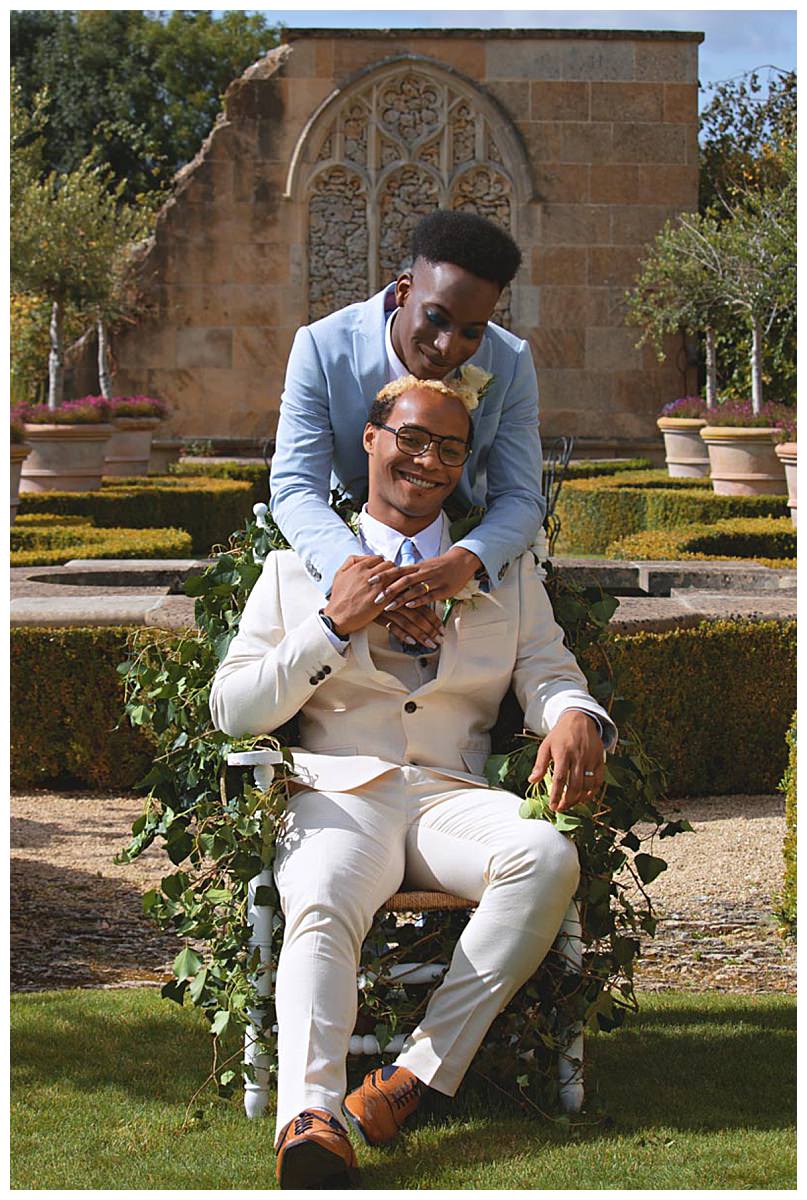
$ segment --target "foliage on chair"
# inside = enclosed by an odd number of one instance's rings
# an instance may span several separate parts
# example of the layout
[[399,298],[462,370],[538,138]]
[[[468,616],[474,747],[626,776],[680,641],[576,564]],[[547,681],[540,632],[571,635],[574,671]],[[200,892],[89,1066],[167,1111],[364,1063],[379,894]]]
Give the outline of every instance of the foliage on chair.
[[[247,882],[272,861],[275,833],[282,818],[286,771],[281,769],[267,794],[252,786],[244,771],[225,766],[230,750],[294,743],[289,727],[269,737],[236,740],[212,729],[207,705],[212,678],[235,633],[245,603],[268,552],[286,545],[275,525],[251,521],[231,538],[230,545],[203,574],[188,581],[185,590],[196,597],[197,629],[180,637],[133,634],[132,658],[119,668],[127,686],[127,714],[134,725],[148,728],[160,747],[141,786],[149,790],[144,812],[133,827],[133,839],[118,859],[128,863],[159,838],[177,869],[144,897],[144,907],[156,921],[189,941],[174,963],[175,979],[163,986],[163,995],[182,1004],[186,995],[207,1015],[214,1039],[213,1074],[223,1095],[234,1089],[243,1067],[237,1042],[229,1058],[222,1056],[224,1033],[243,1033],[250,1011],[262,1006],[252,977],[259,963],[248,949]],[[546,1113],[558,1111],[553,1059],[563,1031],[578,1020],[605,1030],[619,1026],[627,1010],[636,1007],[632,978],[640,930],[652,936],[656,924],[645,888],[666,865],[644,849],[649,837],[664,837],[688,828],[686,822],[664,822],[657,808],[664,786],[662,772],[630,730],[629,705],[619,697],[603,645],[603,633],[618,602],[597,588],[580,590],[549,569],[547,586],[568,643],[586,669],[592,694],[611,710],[623,733],[618,752],[609,757],[606,788],[594,807],[558,817],[548,812],[545,793],[526,787],[537,744],[533,736],[512,737],[507,752],[489,759],[489,776],[525,798],[523,816],[552,820],[578,844],[583,872],[578,898],[582,906],[585,950],[583,976],[567,973],[556,950],[492,1026],[474,1065],[491,1084]],[[374,1032],[383,1046],[398,1029],[412,1027],[426,1005],[429,989],[404,989],[385,980],[386,970],[418,949],[417,961],[447,961],[467,914],[438,912],[403,921],[391,914],[379,915],[366,941],[360,985],[359,1032]],[[264,1047],[274,1062],[273,1009],[270,1001],[263,1020]],[[276,917],[274,954],[282,941],[282,922]],[[276,903],[270,888],[256,902]],[[637,822],[647,823],[641,839],[632,829]]]

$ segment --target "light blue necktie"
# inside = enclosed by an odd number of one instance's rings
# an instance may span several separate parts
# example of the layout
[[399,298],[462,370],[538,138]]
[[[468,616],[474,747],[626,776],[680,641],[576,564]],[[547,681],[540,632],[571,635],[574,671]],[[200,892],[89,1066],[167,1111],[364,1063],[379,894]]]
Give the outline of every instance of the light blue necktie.
[[[398,564],[404,566],[415,565],[422,557],[413,541],[407,538],[402,542],[398,556]],[[396,637],[390,634],[390,642],[393,648],[410,655],[429,655],[437,652],[421,644],[410,645],[403,643]]]

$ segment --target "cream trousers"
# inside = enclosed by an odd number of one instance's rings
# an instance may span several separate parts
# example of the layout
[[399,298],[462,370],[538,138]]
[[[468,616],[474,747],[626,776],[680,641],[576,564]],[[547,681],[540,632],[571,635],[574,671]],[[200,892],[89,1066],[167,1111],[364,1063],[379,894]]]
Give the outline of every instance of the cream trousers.
[[505,791],[462,785],[421,768],[402,766],[349,793],[300,790],[290,797],[288,822],[276,849],[275,874],[285,919],[285,935],[276,980],[279,1062],[277,1132],[304,1108],[324,1108],[340,1119],[346,1084],[346,1056],[357,1013],[357,970],[361,946],[379,906],[401,886],[449,892],[479,902],[457,943],[449,969],[396,1061],[439,1092],[453,1095],[493,1019],[537,968],[555,939],[578,882],[579,868],[575,846],[546,822],[519,818],[519,798]]

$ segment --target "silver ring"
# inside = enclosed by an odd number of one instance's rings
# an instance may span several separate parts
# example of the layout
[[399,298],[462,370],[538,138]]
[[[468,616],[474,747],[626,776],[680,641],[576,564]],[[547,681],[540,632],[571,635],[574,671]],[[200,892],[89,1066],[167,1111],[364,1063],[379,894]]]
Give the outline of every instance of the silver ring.
[[593,778],[596,772],[583,770],[583,776],[585,777],[589,777]]

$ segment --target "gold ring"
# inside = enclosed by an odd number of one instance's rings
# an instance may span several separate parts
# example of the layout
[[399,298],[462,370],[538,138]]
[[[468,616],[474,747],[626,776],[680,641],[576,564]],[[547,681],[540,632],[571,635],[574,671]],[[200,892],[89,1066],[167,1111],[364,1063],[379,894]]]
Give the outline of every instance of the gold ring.
[[420,581],[422,582],[422,586],[427,594],[430,590],[430,585],[425,581]]

